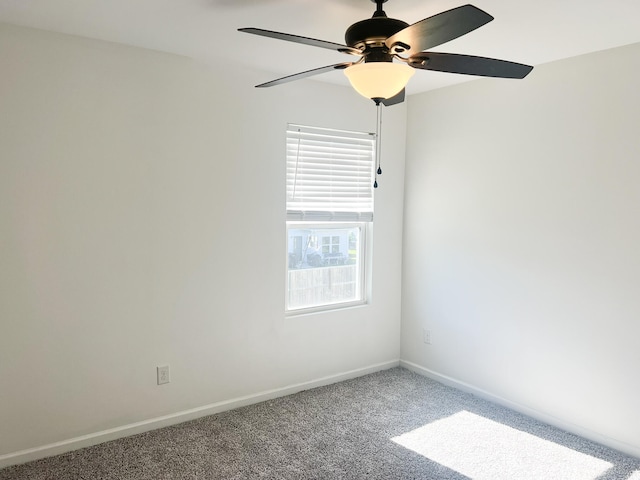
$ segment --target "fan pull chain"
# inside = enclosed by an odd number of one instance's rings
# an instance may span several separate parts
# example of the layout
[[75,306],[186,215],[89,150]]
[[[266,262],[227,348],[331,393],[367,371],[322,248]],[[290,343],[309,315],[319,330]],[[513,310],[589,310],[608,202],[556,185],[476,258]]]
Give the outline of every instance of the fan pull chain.
[[373,187],[376,188],[378,187],[377,176],[382,174],[381,163],[381,142],[382,120],[382,106],[381,102],[377,102],[376,105],[377,112],[376,131],[376,169]]

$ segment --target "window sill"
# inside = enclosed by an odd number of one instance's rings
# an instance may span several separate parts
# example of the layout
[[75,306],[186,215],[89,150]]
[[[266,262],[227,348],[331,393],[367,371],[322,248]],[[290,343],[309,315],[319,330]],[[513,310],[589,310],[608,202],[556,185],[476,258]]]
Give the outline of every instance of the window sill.
[[364,307],[369,305],[368,301],[360,300],[358,301],[350,302],[312,307],[303,308],[285,311],[285,318],[291,318],[307,316],[328,313],[345,310]]

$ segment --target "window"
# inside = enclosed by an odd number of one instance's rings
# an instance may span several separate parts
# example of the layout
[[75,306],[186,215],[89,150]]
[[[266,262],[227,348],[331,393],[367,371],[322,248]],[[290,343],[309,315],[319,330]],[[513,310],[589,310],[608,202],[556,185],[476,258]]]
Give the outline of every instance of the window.
[[293,313],[365,303],[365,257],[368,233],[373,219],[373,192],[374,146],[375,138],[373,134],[334,130],[288,124],[287,133],[287,278],[286,310]]
[[325,236],[322,240],[322,253],[325,254],[335,253],[339,253],[341,236]]

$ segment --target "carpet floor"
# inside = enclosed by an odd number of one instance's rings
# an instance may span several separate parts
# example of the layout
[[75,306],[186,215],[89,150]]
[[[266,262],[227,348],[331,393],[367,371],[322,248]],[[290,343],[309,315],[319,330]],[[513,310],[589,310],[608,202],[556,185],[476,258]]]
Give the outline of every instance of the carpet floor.
[[47,480],[270,479],[373,479],[396,480],[410,479],[561,480],[640,480],[640,460],[573,435],[401,368],[395,368],[355,379],[199,419],[56,456],[0,470],[0,480]]

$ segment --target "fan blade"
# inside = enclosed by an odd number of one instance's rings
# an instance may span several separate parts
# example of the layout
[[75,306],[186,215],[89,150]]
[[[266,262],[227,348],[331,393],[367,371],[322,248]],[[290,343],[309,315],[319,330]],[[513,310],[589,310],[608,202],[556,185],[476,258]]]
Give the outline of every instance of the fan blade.
[[409,58],[409,65],[419,69],[489,77],[523,79],[534,67],[518,63],[502,60],[490,58],[446,53],[426,52],[422,52]]
[[388,107],[394,105],[404,102],[405,98],[405,89],[402,89],[399,93],[392,97],[385,99],[381,101],[382,104]]
[[344,62],[346,63],[341,63],[318,68],[283,77],[275,80],[258,85],[256,85],[256,88],[269,87],[297,80],[319,74],[325,73],[334,70],[339,70],[344,69],[354,64],[350,62]]
[[360,50],[344,45],[326,41],[305,37],[284,33],[255,28],[241,28],[237,31],[258,35],[307,45],[324,48],[355,55],[360,55],[363,53]]
[[438,14],[422,20],[407,27],[388,38],[385,43],[392,53],[403,53],[407,55],[412,55],[442,44],[466,34],[493,20],[492,16],[474,6],[468,4]]

